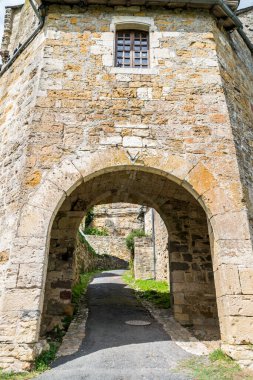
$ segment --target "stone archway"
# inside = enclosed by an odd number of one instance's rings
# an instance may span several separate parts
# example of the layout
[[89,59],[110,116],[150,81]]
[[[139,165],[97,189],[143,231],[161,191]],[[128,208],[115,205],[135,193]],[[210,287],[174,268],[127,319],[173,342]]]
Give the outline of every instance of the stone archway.
[[113,168],[109,171],[98,173],[92,178],[77,187],[65,200],[55,217],[52,228],[49,252],[49,267],[47,276],[43,318],[42,324],[44,332],[47,327],[52,328],[54,324],[58,324],[63,316],[68,312],[68,306],[71,301],[71,287],[76,276],[73,268],[73,257],[78,228],[85,212],[92,206],[100,203],[127,202],[145,205],[154,207],[162,216],[167,227],[170,239],[170,257],[172,302],[174,314],[177,320],[183,324],[203,329],[208,325],[213,327],[218,326],[218,321],[213,273],[206,215],[202,208],[192,195],[183,188],[163,175],[136,165]]
[[[42,181],[21,211],[17,235],[13,243],[9,264],[9,275],[6,280],[6,288],[2,304],[3,325],[8,324],[12,327],[8,330],[8,340],[2,345],[4,354],[12,355],[16,367],[24,368],[34,358],[36,343],[38,341],[43,307],[51,229],[56,216],[67,201],[87,183],[91,183],[101,176],[112,175],[119,171],[126,172],[127,170],[146,173],[146,178],[159,177],[163,182],[173,184],[179,202],[188,202],[194,210],[183,210],[194,214],[197,209],[202,212],[202,222],[207,216],[211,248],[220,328],[223,342],[232,345],[253,342],[252,330],[253,320],[247,313],[247,306],[252,298],[249,288],[250,277],[253,266],[252,251],[247,216],[243,205],[240,186],[236,180],[232,182],[225,177],[220,180],[216,170],[209,163],[187,162],[181,157],[161,155],[157,152],[150,156],[142,156],[135,164],[131,163],[127,154],[122,150],[113,148],[103,153],[85,153],[81,158],[64,161],[45,175]],[[189,241],[184,241],[186,234],[180,229],[182,220],[179,216],[177,221],[167,218],[167,226],[175,235],[172,246],[176,257],[187,253],[178,250],[178,246],[189,246]],[[137,193],[143,195],[143,200],[148,198],[150,205],[158,210],[164,219],[176,206],[171,197],[165,199],[155,195],[163,200],[163,206],[144,191],[150,185],[149,180]],[[111,190],[97,195],[97,199],[93,198],[90,204],[108,201],[112,197]],[[183,292],[182,281],[174,282],[174,294]],[[186,313],[182,313],[179,308],[185,305],[178,302],[178,313],[185,314],[195,312],[187,307]],[[175,266],[175,271],[184,271],[185,266],[180,268]],[[18,263],[20,266],[19,273],[14,272]],[[246,307],[236,308],[236,302]],[[116,192],[122,202],[122,193]],[[183,241],[178,242],[178,233]],[[118,198],[114,193],[114,201]],[[196,220],[195,227],[200,224]],[[208,232],[204,229],[203,236]],[[135,200],[133,195],[131,202]],[[188,200],[183,198],[187,195]]]

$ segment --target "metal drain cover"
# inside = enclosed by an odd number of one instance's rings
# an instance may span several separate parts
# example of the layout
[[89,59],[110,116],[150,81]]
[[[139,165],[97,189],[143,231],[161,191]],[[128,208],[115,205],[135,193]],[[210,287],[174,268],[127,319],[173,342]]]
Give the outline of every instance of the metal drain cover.
[[128,320],[130,321],[125,321],[126,324],[130,325],[139,326],[143,326],[150,325],[151,323],[151,322],[140,320]]

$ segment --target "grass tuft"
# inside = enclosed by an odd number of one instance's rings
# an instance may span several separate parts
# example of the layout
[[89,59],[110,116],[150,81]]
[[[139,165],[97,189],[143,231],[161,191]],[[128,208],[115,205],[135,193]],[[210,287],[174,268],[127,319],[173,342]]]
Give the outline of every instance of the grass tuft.
[[36,358],[35,363],[35,370],[39,372],[42,372],[50,368],[50,364],[52,363],[56,356],[57,351],[59,346],[58,344],[51,342],[49,343],[50,347],[48,351],[45,351],[43,352]]
[[218,349],[209,354],[209,357],[195,358],[186,361],[180,364],[178,368],[179,371],[183,369],[194,379],[199,380],[211,380],[215,379],[220,380],[253,380],[253,375],[249,371],[241,369],[239,365],[232,359],[224,353],[221,349]]
[[220,349],[216,349],[211,353],[209,354],[209,358],[211,362],[222,361],[229,363],[232,363],[233,361],[233,359],[232,359]]
[[136,291],[139,297],[148,301],[154,304],[158,307],[163,308],[170,308],[170,300],[169,287],[167,281],[155,280],[135,280],[130,271],[127,271],[123,276],[123,281]]
[[80,275],[79,282],[74,285],[72,289],[72,302],[77,306],[79,302],[82,295],[86,292],[88,285],[96,274],[101,272],[99,271],[93,271],[95,272],[90,272],[84,273]]

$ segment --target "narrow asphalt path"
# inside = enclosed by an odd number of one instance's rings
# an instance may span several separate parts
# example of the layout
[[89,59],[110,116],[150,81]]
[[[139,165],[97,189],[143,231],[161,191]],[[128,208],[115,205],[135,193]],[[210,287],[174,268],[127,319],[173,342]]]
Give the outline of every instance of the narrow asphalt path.
[[[172,342],[170,337],[135,297],[134,291],[127,287],[123,282],[121,277],[124,271],[118,270],[112,270],[97,275],[89,286],[87,292],[88,298],[89,314],[86,327],[86,336],[78,353],[70,356],[61,358],[54,362],[52,369],[39,376],[37,380],[82,380],[86,379],[99,380],[176,380],[190,380],[189,376],[179,372],[175,369],[180,361],[192,356]],[[140,321],[150,323],[146,325],[128,325],[127,321]]]

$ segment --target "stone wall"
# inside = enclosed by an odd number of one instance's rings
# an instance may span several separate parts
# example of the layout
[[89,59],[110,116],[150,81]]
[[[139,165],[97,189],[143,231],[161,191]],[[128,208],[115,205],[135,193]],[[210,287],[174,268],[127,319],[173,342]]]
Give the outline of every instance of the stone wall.
[[[147,235],[153,236],[152,217],[154,221],[154,238],[155,262],[155,278],[159,280],[169,280],[169,265],[168,238],[168,234],[167,229],[161,217],[158,212],[153,209],[147,209],[145,213],[144,220],[144,228]],[[153,216],[151,215],[153,211]]]
[[253,116],[253,61],[252,56],[249,50],[245,48],[245,45],[240,36],[235,33],[232,38],[233,48],[227,43],[223,34],[216,34],[217,50],[219,57],[220,70],[226,97],[231,125],[234,138],[241,180],[243,187],[243,200],[248,213],[251,229],[251,238],[253,242],[253,173],[252,169],[253,161],[253,148],[252,144],[253,138],[252,122]]
[[134,273],[135,279],[141,279],[145,280],[148,279],[154,279],[154,259],[153,246],[152,239],[147,237],[141,237],[139,238],[135,238],[134,241]]
[[[240,20],[243,24],[243,28],[245,32],[253,44],[253,6],[243,10],[238,11],[237,14]],[[243,47],[242,48],[243,50]]]
[[125,238],[116,236],[103,236],[85,235],[85,237],[88,242],[96,252],[99,255],[104,255],[104,254],[119,258],[126,261],[127,262],[129,262],[130,258],[130,252],[126,246],[126,243]]
[[141,206],[137,205],[130,204],[124,203],[115,203],[117,204],[99,205],[94,207],[94,218],[92,222],[92,226],[100,228],[103,227],[107,229],[110,235],[121,236],[127,236],[132,230],[137,229],[143,229],[142,221],[137,218],[139,214]]
[[[157,209],[165,221],[170,237],[172,304],[175,317],[184,324],[217,323],[217,301],[222,341],[234,345],[245,345],[253,341],[253,317],[249,312],[253,297],[251,283],[253,270],[252,247],[249,231],[249,222],[252,218],[251,129],[252,111],[251,58],[239,38],[230,36],[218,28],[216,21],[207,10],[168,10],[163,8],[117,7],[92,6],[84,8],[53,5],[48,8],[44,29],[0,80],[1,100],[1,149],[0,153],[1,173],[0,221],[1,231],[1,255],[4,259],[4,282],[1,292],[1,366],[26,369],[34,357],[39,334],[44,292],[55,267],[66,281],[73,282],[75,277],[74,268],[75,237],[82,217],[89,208],[97,204],[124,202],[140,204]],[[115,22],[143,23],[150,29],[151,67],[145,70],[136,69],[129,70],[113,66]],[[64,289],[68,295],[71,288]]]
[[33,32],[38,24],[38,20],[35,15],[30,5],[28,0],[26,0],[24,5],[16,6],[6,7],[5,21],[4,26],[4,31],[2,41],[1,49],[3,61],[4,64],[6,61],[5,57],[9,56],[11,57],[20,44],[23,44],[26,40]]
[[165,280],[170,281],[169,257],[168,244],[168,234],[167,229],[162,219],[159,214],[155,211],[154,216],[155,241],[155,251],[156,265],[155,269],[156,273],[155,275],[157,280]]
[[[70,289],[74,283],[78,283],[80,274],[99,270],[122,269],[126,269],[128,263],[122,258],[115,256],[110,256],[101,252],[99,253],[94,251],[94,246],[90,245],[89,241],[78,236],[76,241],[76,245],[73,265],[74,269],[73,271],[76,275],[73,282],[65,278],[62,273],[57,270],[57,261],[50,260],[51,267],[50,276],[48,279],[45,295],[45,305],[41,328],[41,335],[43,335],[47,332],[52,330],[53,327],[62,325],[63,319],[66,315],[72,315],[74,310],[74,306],[71,302],[71,291]],[[53,271],[52,265],[56,264]]]

